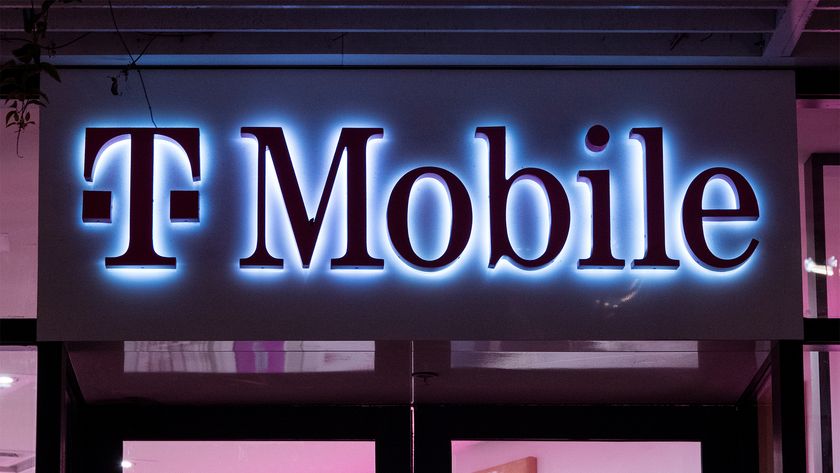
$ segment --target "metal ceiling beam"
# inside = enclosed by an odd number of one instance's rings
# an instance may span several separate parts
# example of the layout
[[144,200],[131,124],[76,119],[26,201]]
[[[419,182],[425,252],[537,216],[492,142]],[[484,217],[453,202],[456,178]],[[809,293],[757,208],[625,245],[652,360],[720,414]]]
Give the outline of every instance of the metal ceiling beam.
[[[790,4],[810,7],[810,23],[800,10],[799,32],[787,27],[796,16],[784,0],[320,0],[111,0],[118,26],[135,54],[145,49],[151,37],[155,38],[144,59],[194,55],[187,63],[212,64],[211,56],[243,55],[243,64],[293,63],[305,54],[303,61],[343,61],[353,54],[363,63],[370,57],[393,57],[410,64],[425,63],[421,56],[461,58],[465,61],[513,61],[556,64],[661,64],[684,60],[686,64],[836,65],[840,57],[837,24],[839,0],[795,0]],[[125,52],[115,30],[108,0],[85,0],[54,5],[50,18],[49,41],[57,45],[73,44],[58,51],[57,63],[69,57],[67,64],[85,64],[108,59],[108,64],[119,64]],[[23,34],[22,10],[30,8],[31,0],[0,0],[0,59],[8,56]],[[788,42],[786,56],[779,47]],[[796,46],[796,58],[790,54]]]
[[[402,0],[299,0],[293,1],[257,0],[110,0],[114,8],[171,8],[190,7],[197,8],[222,6],[234,8],[261,8],[274,9],[351,8],[440,9],[528,9],[535,8],[558,9],[737,9],[785,9],[786,0],[579,0],[417,0],[409,2]],[[56,4],[53,9],[78,9],[101,8],[109,6],[108,0],[84,0],[83,2],[66,4]],[[0,8],[31,8],[30,0],[7,0]]]
[[[619,57],[626,56],[669,57],[685,56],[720,57],[761,57],[760,34],[747,34],[683,35],[677,44],[673,34],[535,34],[517,33],[513,34],[403,33],[357,33],[342,35],[331,33],[259,33],[243,34],[222,32],[181,35],[162,35],[135,33],[125,33],[123,37],[134,55],[145,49],[146,54],[139,64],[148,64],[150,55],[341,55],[422,55],[579,56]],[[90,34],[59,51],[53,62],[60,61],[63,56],[97,55],[127,58],[121,42],[114,32]],[[79,36],[75,33],[59,33],[50,38],[58,44],[68,43]]]
[[[619,11],[575,9],[549,10],[515,9],[450,10],[428,9],[413,10],[397,9],[323,9],[259,10],[231,7],[185,8],[164,9],[124,8],[114,12],[120,30],[128,32],[251,32],[412,33],[436,33],[440,32],[463,33],[772,33],[776,28],[776,12],[772,10],[740,10],[736,13],[713,10],[623,10]],[[109,32],[115,29],[110,10],[99,9],[53,11],[50,18],[50,32]],[[20,15],[4,14],[0,18],[0,32],[22,32]]]
[[787,8],[779,20],[776,28],[766,45],[764,52],[764,57],[787,57],[791,56],[814,10],[819,2],[819,0],[790,0]]

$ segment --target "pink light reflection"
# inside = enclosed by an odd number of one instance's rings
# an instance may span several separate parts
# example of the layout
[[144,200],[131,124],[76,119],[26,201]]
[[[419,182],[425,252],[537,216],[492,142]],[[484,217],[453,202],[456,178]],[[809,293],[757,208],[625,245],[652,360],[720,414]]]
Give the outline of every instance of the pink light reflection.
[[367,341],[125,341],[124,346],[124,373],[229,373],[248,374],[271,373],[325,373],[348,372],[371,372],[375,370],[375,342]]
[[206,473],[229,473],[233,472],[264,473],[290,472],[299,473],[375,473],[375,442],[371,441],[182,441],[125,441],[123,445],[124,459],[132,462],[134,466],[124,471],[131,473],[197,472]]
[[583,473],[701,473],[701,447],[699,442],[614,442],[530,441],[453,441],[452,445],[453,457],[453,473],[471,473],[531,456],[537,457],[538,472],[555,473],[568,472]]

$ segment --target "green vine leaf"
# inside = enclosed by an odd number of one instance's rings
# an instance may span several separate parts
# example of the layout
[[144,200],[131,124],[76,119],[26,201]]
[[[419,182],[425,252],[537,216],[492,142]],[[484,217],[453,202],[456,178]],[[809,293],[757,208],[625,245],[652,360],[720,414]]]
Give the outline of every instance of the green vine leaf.
[[17,121],[17,111],[15,110],[11,110],[13,111],[8,112],[5,119],[6,125],[7,126],[16,121]]
[[46,73],[57,82],[61,82],[59,74],[56,68],[52,64],[46,63],[40,63],[42,70]]
[[54,44],[47,41],[46,36],[50,8],[57,2],[66,3],[76,2],[81,0],[44,0],[39,10],[34,7],[22,10],[23,30],[31,36],[22,45],[12,51],[12,59],[0,64],[0,99],[4,99],[9,106],[9,110],[5,116],[5,127],[17,127],[17,138],[18,154],[21,133],[29,126],[35,124],[31,117],[30,106],[45,107],[49,100],[47,96],[40,88],[40,80],[42,73],[61,83],[59,72],[54,65],[40,60],[44,50],[51,54],[55,49]]

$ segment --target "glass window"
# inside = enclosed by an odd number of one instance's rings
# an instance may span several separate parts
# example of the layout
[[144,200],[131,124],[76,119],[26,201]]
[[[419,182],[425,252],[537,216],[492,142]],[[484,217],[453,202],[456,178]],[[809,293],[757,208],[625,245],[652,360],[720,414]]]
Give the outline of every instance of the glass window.
[[452,473],[675,473],[701,473],[701,447],[699,442],[653,442],[537,441],[453,441],[452,446]]
[[[840,259],[840,165],[825,165],[820,167],[823,177],[823,194],[822,203],[814,202],[814,220],[820,219],[825,231],[821,235],[807,236],[814,240],[814,247],[806,249],[806,256],[803,266],[807,276],[808,284],[812,285],[806,293],[805,304],[806,315],[816,317],[840,318],[840,268],[837,263]],[[820,244],[825,246],[823,251],[817,249]],[[819,226],[815,224],[814,232],[819,232]],[[815,243],[818,239],[823,243]],[[819,199],[816,194],[813,199]]]
[[[840,411],[840,346],[806,348],[804,355],[805,394],[807,457],[808,473],[823,473],[827,471],[840,471]],[[828,465],[833,465],[833,469],[827,469]]]
[[123,471],[131,473],[192,472],[211,473],[229,473],[233,472],[266,473],[288,472],[301,473],[375,473],[375,442],[371,441],[124,441],[123,446]]
[[35,348],[5,346],[0,348],[0,472],[35,473],[36,417],[37,400],[36,396],[37,384],[37,352]]
[[[803,200],[801,204],[802,246],[804,262],[804,312],[807,317],[825,317],[840,318],[840,268],[837,263],[840,258],[840,165],[837,160],[837,155],[840,151],[840,141],[838,137],[838,126],[840,122],[840,109],[823,107],[810,101],[801,101],[797,111],[799,160],[802,167],[800,180],[803,189],[800,195]],[[821,197],[818,183],[822,174]],[[807,173],[810,168],[813,174]]]

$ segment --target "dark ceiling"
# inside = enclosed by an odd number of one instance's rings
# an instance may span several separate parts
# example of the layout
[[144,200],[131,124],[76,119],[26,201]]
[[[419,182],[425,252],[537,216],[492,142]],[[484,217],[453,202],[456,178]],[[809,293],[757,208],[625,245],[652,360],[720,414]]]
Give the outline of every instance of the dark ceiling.
[[[519,1],[479,0],[405,1],[383,0],[308,0],[286,1],[254,0],[82,0],[54,6],[49,18],[49,38],[57,45],[71,44],[59,49],[53,61],[60,64],[121,64],[129,62],[118,29],[133,56],[144,54],[139,64],[338,65],[418,65],[701,66],[745,67],[840,66],[840,0],[572,0],[529,0]],[[0,32],[6,40],[23,35],[21,10],[30,6],[29,0],[6,0],[0,7]],[[6,55],[14,41],[2,42]]]

